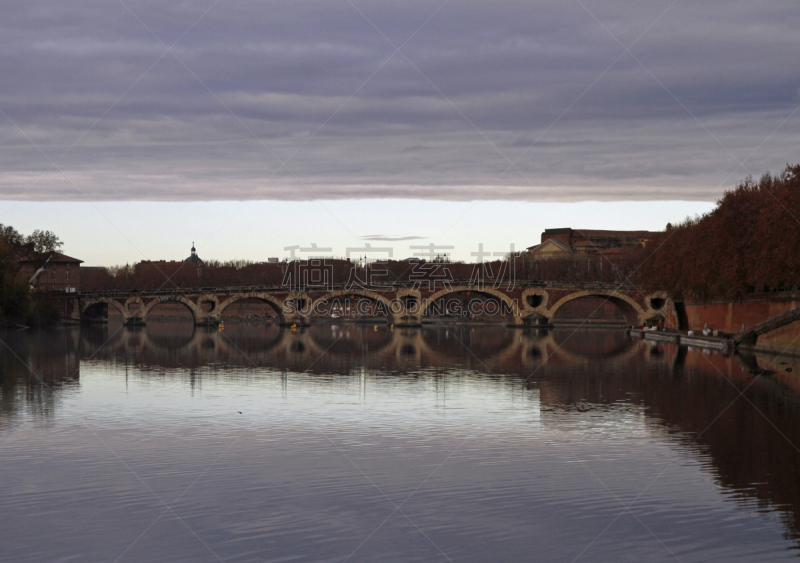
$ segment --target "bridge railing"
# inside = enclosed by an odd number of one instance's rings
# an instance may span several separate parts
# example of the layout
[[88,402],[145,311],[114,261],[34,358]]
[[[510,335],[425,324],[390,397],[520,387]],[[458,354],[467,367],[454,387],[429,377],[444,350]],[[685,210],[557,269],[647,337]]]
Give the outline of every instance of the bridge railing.
[[[359,288],[346,284],[331,284],[324,286],[302,286],[288,287],[284,285],[235,286],[215,287],[156,289],[104,290],[60,295],[57,297],[72,298],[78,297],[85,298],[97,297],[118,298],[126,298],[138,296],[157,296],[267,292],[277,293],[291,291],[314,292],[323,292],[342,289],[351,289],[355,291]],[[638,290],[642,289],[630,284],[612,284],[597,282],[550,282],[529,280],[509,282],[499,284],[479,283],[474,280],[463,279],[461,280],[431,280],[430,285],[437,289],[445,287],[445,283],[450,286],[491,287],[499,290],[511,288],[525,288],[538,287],[552,289],[569,289]],[[385,291],[390,292],[402,288],[416,287],[424,289],[429,287],[428,280],[404,281],[390,284],[370,286],[369,290],[377,292]]]

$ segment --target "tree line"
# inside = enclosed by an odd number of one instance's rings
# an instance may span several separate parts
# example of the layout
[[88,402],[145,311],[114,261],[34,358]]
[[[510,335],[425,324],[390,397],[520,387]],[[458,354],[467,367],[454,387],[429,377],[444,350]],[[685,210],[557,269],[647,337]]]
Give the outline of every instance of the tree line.
[[487,285],[507,284],[512,281],[629,283],[640,257],[637,249],[629,249],[621,254],[611,257],[596,255],[543,260],[532,260],[523,253],[500,260],[478,264],[446,261],[416,262],[388,260],[367,265],[342,259],[334,259],[271,263],[263,263],[241,260],[223,262],[209,261],[199,264],[188,262],[144,262],[106,268],[82,268],[81,290],[85,292],[103,291],[166,290],[185,288],[248,286],[282,286],[299,287],[349,284],[354,287],[366,288],[399,282],[427,284],[457,281],[470,281]]
[[764,174],[757,182],[749,176],[733,189],[725,192],[712,211],[704,215],[688,219],[658,235],[645,249],[637,276],[638,281],[650,288],[666,290],[675,298],[705,301],[717,298],[740,299],[750,293],[797,289],[800,276],[800,165],[789,165],[778,175]]

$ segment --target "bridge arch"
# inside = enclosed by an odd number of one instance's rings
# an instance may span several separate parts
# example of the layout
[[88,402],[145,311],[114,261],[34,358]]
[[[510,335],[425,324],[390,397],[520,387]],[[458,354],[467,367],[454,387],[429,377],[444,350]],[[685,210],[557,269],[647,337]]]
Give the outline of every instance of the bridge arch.
[[628,324],[633,325],[643,324],[645,321],[645,312],[642,308],[635,300],[621,292],[594,289],[578,291],[565,296],[556,302],[548,311],[547,315],[550,319],[554,318],[558,310],[567,303],[580,298],[595,297],[606,299],[618,307],[623,314]]
[[370,290],[360,289],[349,290],[343,289],[332,291],[314,300],[312,304],[312,313],[319,313],[319,306],[323,303],[339,297],[348,297],[353,296],[362,297],[374,302],[379,303],[385,310],[388,317],[393,317],[397,311],[393,307],[392,302],[378,293]]
[[125,320],[132,314],[121,304],[112,298],[104,297],[98,297],[96,298],[92,298],[82,302],[80,309],[81,318],[86,318],[88,312],[90,308],[99,304],[105,304],[114,306],[120,313]]
[[602,350],[596,353],[575,350],[565,345],[567,340],[557,339],[552,331],[545,331],[545,333],[534,337],[527,335],[523,340],[523,348],[528,362],[547,364],[555,361],[559,361],[579,364],[588,360],[595,362],[604,362],[613,361],[625,363],[630,361],[643,352],[641,342],[623,338],[610,349]]
[[513,324],[521,324],[523,323],[518,304],[506,294],[491,287],[484,287],[477,289],[473,286],[461,285],[463,286],[453,286],[449,288],[444,288],[432,294],[424,302],[422,312],[423,316],[435,301],[450,294],[463,293],[476,293],[496,298],[500,302],[505,305],[506,309],[513,317]]
[[231,305],[236,302],[244,300],[257,300],[265,303],[273,309],[278,317],[281,324],[285,323],[286,319],[284,311],[284,302],[272,296],[271,294],[263,292],[250,292],[248,293],[241,293],[232,295],[219,305],[215,313],[217,316],[221,316],[225,310]]
[[146,319],[151,310],[160,304],[174,302],[181,303],[189,309],[195,323],[204,316],[195,303],[185,297],[178,295],[170,295],[166,296],[159,296],[145,304],[140,313],[142,319]]

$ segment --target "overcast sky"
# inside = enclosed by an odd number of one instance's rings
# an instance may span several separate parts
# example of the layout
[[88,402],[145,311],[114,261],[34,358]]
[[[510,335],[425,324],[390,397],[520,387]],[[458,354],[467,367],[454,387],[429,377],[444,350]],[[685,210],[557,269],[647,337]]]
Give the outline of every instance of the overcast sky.
[[[4,3],[0,11],[0,198],[11,202],[29,202],[319,200],[388,198],[457,201],[492,200],[550,202],[675,200],[710,202],[749,173],[756,176],[798,161],[800,122],[800,3],[789,1],[505,1],[450,0],[389,2],[368,0],[286,1],[32,1]],[[420,232],[362,233],[356,236],[421,236]],[[21,220],[7,210],[3,224]]]

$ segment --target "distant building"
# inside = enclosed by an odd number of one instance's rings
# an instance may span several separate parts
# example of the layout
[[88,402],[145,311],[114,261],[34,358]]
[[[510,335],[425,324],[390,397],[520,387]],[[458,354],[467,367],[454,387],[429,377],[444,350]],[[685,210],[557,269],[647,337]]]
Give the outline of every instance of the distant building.
[[[191,255],[184,260],[176,261],[168,261],[162,260],[154,261],[144,260],[137,263],[133,266],[134,274],[141,280],[147,280],[143,283],[154,284],[155,288],[164,283],[171,287],[177,282],[182,283],[198,283],[202,276],[202,268],[203,262],[197,254],[193,243],[191,250]],[[196,265],[198,268],[187,268],[186,265]]]
[[543,259],[562,256],[573,252],[573,248],[569,244],[557,239],[550,239],[546,240],[543,240],[541,244],[530,247],[527,249],[527,253],[533,257],[539,259]]
[[144,260],[138,263],[134,267],[135,269],[142,268],[156,269],[166,273],[167,272],[171,273],[179,270],[186,264],[194,264],[201,265],[205,262],[196,254],[196,249],[193,244],[191,248],[191,253],[189,257],[181,261],[172,260],[168,261],[164,260],[152,261],[148,260]]
[[83,261],[63,254],[59,252],[53,252],[48,255],[40,256],[28,255],[20,257],[17,261],[20,266],[21,272],[31,283],[32,287],[36,290],[50,292],[80,292],[80,279],[81,270],[80,265]]
[[564,257],[574,255],[599,254],[606,255],[619,254],[644,245],[657,233],[648,231],[626,231],[586,230],[567,228],[559,228],[557,229],[547,229],[541,234],[541,244],[527,248],[527,255],[533,259],[542,259]]

